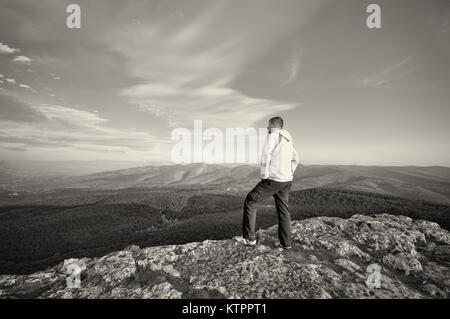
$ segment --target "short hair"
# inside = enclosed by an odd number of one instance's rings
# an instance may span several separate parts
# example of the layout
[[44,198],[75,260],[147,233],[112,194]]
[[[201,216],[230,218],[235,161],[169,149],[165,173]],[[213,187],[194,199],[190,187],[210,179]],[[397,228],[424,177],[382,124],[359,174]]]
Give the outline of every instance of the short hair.
[[276,127],[283,128],[283,125],[284,123],[282,118],[277,116],[278,117],[274,117],[269,120],[269,122],[275,124]]

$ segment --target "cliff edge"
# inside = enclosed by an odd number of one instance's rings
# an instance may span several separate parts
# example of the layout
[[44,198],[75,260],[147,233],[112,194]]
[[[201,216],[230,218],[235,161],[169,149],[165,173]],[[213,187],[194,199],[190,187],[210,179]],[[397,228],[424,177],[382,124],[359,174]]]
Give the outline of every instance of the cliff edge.
[[[274,247],[277,240],[277,225],[258,232],[258,245],[254,247],[243,246],[234,240],[209,240],[181,245],[175,245],[141,248],[134,246],[97,258],[70,259],[46,270],[27,275],[0,275],[0,298],[448,298],[450,285],[450,233],[440,228],[438,224],[421,220],[413,220],[407,217],[383,214],[371,216],[355,215],[348,219],[329,217],[320,217],[292,222],[294,246],[290,251]],[[80,282],[76,282],[78,270]]]

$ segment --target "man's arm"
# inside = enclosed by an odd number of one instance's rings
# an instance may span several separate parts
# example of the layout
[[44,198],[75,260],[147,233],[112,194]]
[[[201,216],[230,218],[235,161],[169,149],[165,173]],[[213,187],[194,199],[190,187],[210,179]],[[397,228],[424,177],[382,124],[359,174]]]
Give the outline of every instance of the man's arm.
[[297,167],[299,161],[299,157],[297,152],[295,148],[293,148],[293,156],[291,162],[291,167],[292,173],[293,175]]
[[262,151],[261,166],[261,168],[260,175],[262,179],[267,179],[269,176],[269,170],[270,162],[273,150],[275,146],[275,139],[274,134],[268,134]]

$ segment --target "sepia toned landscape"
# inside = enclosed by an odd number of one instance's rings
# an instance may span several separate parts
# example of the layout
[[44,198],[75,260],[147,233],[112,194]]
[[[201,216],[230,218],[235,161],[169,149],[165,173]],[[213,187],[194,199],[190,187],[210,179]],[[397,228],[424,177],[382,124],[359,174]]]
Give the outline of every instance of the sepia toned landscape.
[[[181,244],[206,240],[230,238],[241,234],[242,209],[245,196],[259,179],[257,167],[248,165],[212,165],[200,164],[139,167],[80,176],[42,176],[26,177],[15,171],[13,164],[3,163],[3,175],[8,175],[9,183],[2,185],[0,216],[0,271],[4,274],[22,274],[41,270],[61,262],[67,258],[97,257],[129,245],[150,246]],[[381,214],[403,215],[417,220],[422,219],[438,223],[443,229],[450,230],[450,169],[443,167],[375,167],[330,165],[326,166],[300,166],[296,172],[293,189],[290,194],[290,202],[292,219],[299,220],[321,216],[348,218],[356,214],[366,215]],[[257,227],[264,229],[278,223],[273,201],[269,200],[258,210]]]
[[[271,299],[450,299],[450,0],[245,0],[72,0],[0,0],[0,299],[175,299],[168,306],[151,302],[151,311],[179,318],[186,314],[212,315],[213,306],[225,309],[230,298],[248,319],[256,304],[271,317],[278,317]],[[283,313],[305,309],[293,302],[281,304]],[[225,299],[207,305],[192,299]]]

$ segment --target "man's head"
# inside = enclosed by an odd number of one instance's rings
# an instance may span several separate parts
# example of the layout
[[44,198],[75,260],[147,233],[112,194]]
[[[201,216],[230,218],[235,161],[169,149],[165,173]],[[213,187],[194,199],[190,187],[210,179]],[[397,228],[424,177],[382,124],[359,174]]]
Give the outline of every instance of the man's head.
[[283,127],[283,119],[280,117],[273,117],[268,122],[268,126],[267,128],[271,133],[272,129],[276,129],[274,128],[282,129]]

